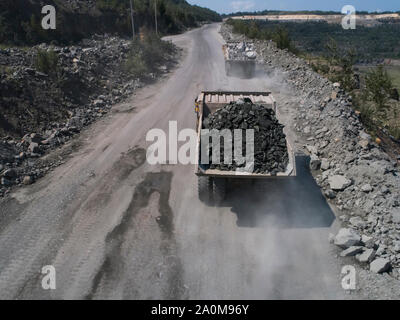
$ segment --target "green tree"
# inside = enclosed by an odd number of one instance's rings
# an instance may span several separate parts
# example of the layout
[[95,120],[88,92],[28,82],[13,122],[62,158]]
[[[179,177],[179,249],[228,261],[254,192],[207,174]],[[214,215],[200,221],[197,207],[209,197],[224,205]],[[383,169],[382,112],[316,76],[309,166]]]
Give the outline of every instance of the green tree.
[[366,76],[365,81],[366,87],[366,91],[368,98],[377,104],[379,111],[383,112],[386,108],[386,104],[388,100],[389,95],[392,88],[392,82],[384,67],[381,65],[376,68],[369,71]]
[[331,64],[336,64],[339,59],[339,56],[338,45],[335,39],[331,37],[329,37],[329,39],[325,45],[325,47],[327,51],[327,55],[326,55],[328,59]]
[[353,67],[356,59],[356,51],[352,48],[343,49],[339,49],[338,45],[335,39],[334,40],[331,36],[325,46],[327,53],[326,57],[331,65],[340,67],[340,71],[337,71],[336,80],[341,83],[342,87],[347,91],[351,91],[356,88],[355,78],[354,73]]
[[250,24],[250,25],[247,32],[247,36],[252,39],[255,39],[259,37],[260,33],[259,27],[255,21],[252,21]]
[[290,49],[292,45],[291,46],[291,41],[287,29],[286,29],[282,27],[277,27],[273,36],[273,39],[276,43],[278,48],[281,49]]

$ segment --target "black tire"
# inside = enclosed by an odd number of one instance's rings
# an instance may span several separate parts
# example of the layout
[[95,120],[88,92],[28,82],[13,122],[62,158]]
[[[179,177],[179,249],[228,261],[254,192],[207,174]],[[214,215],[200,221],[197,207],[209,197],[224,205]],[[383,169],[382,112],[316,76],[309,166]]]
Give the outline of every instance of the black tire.
[[224,178],[214,178],[213,180],[212,178],[213,186],[213,200],[215,205],[219,205],[225,200],[226,196],[226,179]]
[[198,176],[198,185],[197,183],[198,189],[198,196],[200,200],[201,201],[206,204],[210,204],[212,200],[212,192],[213,188],[211,178],[206,176]]

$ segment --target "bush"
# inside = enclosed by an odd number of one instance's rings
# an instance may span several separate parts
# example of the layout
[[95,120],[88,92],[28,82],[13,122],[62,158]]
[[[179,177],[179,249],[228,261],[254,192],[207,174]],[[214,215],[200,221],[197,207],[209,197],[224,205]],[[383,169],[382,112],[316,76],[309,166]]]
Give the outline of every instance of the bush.
[[376,103],[380,111],[383,112],[392,88],[392,82],[387,73],[381,65],[374,69],[368,72],[365,79],[368,98]]
[[359,105],[360,117],[362,122],[369,130],[374,131],[376,126],[375,121],[376,123],[375,114],[375,108],[369,104],[365,102],[364,102],[360,104]]
[[400,140],[400,124],[397,124],[397,126],[392,127],[389,129],[389,133],[397,140]]
[[46,74],[54,74],[57,72],[58,62],[58,54],[56,53],[52,50],[47,51],[39,49],[37,53],[35,62],[35,66],[37,70]]
[[335,82],[340,82],[342,86],[346,91],[350,92],[358,87],[358,83],[356,83],[355,78],[353,67],[355,60],[356,54],[354,48],[348,48],[345,50],[340,49],[336,41],[331,36],[325,45],[325,49],[328,51],[324,58],[328,61],[332,68],[332,75],[329,75],[329,79]]
[[149,72],[148,68],[144,61],[143,56],[140,52],[135,52],[132,50],[130,55],[126,63],[125,68],[126,66],[126,71],[136,77],[141,77],[145,75],[145,74]]
[[175,52],[175,48],[172,43],[161,40],[157,35],[153,34],[147,34],[143,40],[136,40],[132,42],[130,53],[127,60],[125,64],[126,71],[137,77],[143,77],[148,73],[156,71],[159,66],[164,63],[169,59],[169,56]]
[[162,41],[158,36],[153,33],[146,36],[144,40],[141,45],[143,53],[143,57],[147,66],[151,69],[155,69],[159,65],[163,63],[167,60],[168,56],[174,52],[174,47],[171,42]]

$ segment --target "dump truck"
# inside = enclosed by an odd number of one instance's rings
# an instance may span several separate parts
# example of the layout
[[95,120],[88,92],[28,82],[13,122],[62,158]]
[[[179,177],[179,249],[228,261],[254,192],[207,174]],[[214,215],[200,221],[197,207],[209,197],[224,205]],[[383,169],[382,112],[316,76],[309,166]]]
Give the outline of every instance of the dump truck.
[[225,199],[227,182],[239,179],[266,179],[292,177],[296,175],[295,156],[292,148],[287,138],[286,138],[289,160],[285,171],[273,175],[270,173],[257,173],[237,171],[227,171],[210,168],[210,164],[201,164],[201,130],[204,129],[203,120],[220,108],[224,107],[232,102],[236,102],[240,100],[250,99],[253,104],[257,104],[274,110],[278,121],[280,117],[275,100],[270,92],[251,92],[229,91],[202,91],[195,100],[195,109],[197,116],[197,126],[196,124],[197,140],[195,173],[198,178],[198,195],[200,200],[208,204],[219,204]]
[[229,76],[241,78],[246,79],[252,78],[254,76],[256,69],[256,53],[253,48],[251,43],[236,41],[230,41],[222,46],[225,62],[225,67],[226,75]]

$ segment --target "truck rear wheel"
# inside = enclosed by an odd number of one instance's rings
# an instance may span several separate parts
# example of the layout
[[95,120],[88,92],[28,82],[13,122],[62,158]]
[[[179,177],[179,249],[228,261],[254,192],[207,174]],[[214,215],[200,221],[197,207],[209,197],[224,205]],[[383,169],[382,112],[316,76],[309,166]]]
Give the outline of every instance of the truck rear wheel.
[[212,193],[213,187],[211,178],[207,176],[198,176],[198,196],[200,200],[201,201],[206,204],[210,204],[212,199]]
[[225,199],[226,197],[226,179],[224,178],[213,178],[213,196],[214,204],[217,205],[221,204]]
[[226,74],[229,78],[231,75],[231,66],[229,62],[225,62],[225,68]]

